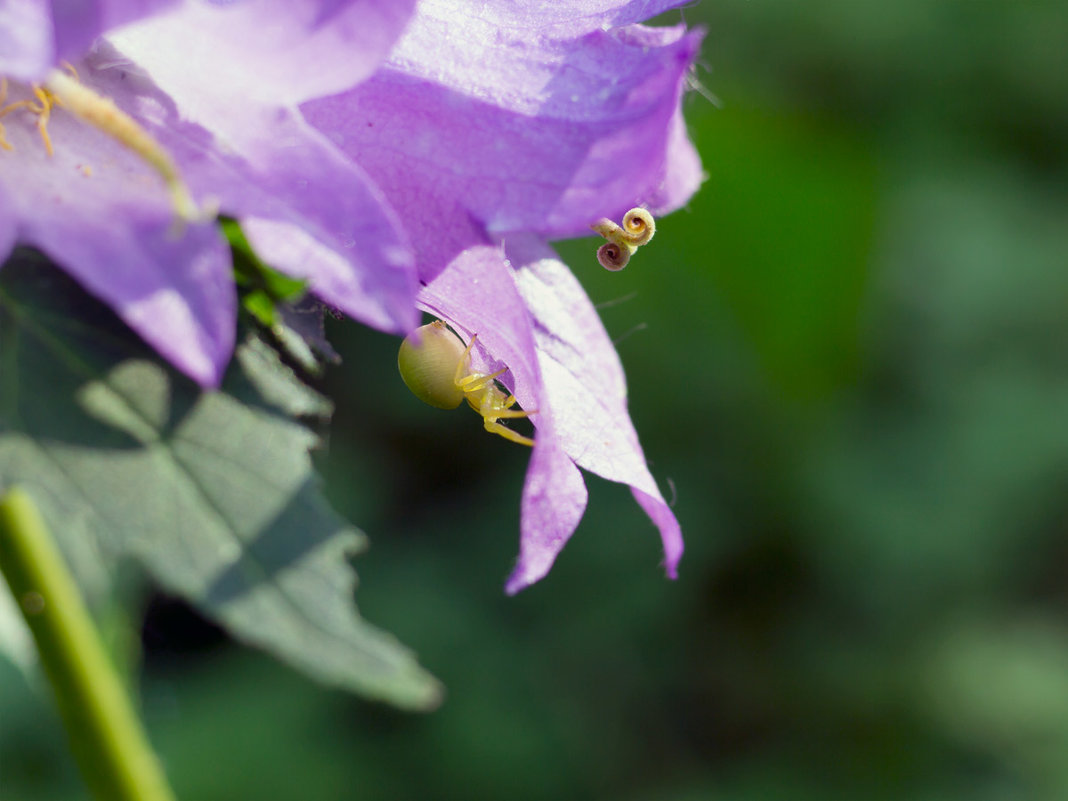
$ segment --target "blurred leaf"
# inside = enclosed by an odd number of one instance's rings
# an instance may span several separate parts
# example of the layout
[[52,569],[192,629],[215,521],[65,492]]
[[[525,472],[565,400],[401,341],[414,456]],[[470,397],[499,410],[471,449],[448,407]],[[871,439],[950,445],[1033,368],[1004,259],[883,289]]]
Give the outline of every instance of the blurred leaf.
[[874,169],[863,142],[841,127],[797,115],[759,113],[746,108],[728,92],[724,111],[714,111],[705,104],[696,109],[711,117],[697,131],[698,147],[706,156],[709,181],[694,202],[695,211],[702,210],[709,222],[697,228],[706,240],[707,266],[718,289],[723,293],[776,387],[795,398],[819,397],[854,375],[858,362],[858,317],[866,283],[874,219]]
[[797,474],[812,523],[806,527],[822,563],[848,590],[854,604],[875,603],[883,620],[907,614],[928,619],[930,604],[964,588],[986,595],[1016,585],[1048,560],[1048,545],[1061,537],[1068,464],[1068,374],[1064,367],[1068,334],[1068,273],[1063,267],[1068,238],[1064,222],[1068,201],[1050,195],[1037,205],[1027,182],[983,163],[959,158],[919,163],[899,176],[899,188],[885,199],[885,241],[871,309],[867,375],[807,451]]
[[1068,743],[1068,637],[1059,621],[1022,615],[1007,621],[992,615],[957,621],[923,649],[925,669],[917,686],[917,707],[962,744],[994,756],[1001,756],[1032,787],[1052,780],[1062,789],[1068,778],[1063,756]]
[[36,654],[31,635],[6,584],[0,580],[0,654],[22,670],[27,671],[36,663]]
[[352,609],[354,577],[346,558],[366,546],[364,536],[340,520],[322,499],[308,453],[316,437],[290,415],[324,414],[328,404],[292,376],[272,350],[253,338],[241,346],[220,392],[206,392],[167,368],[110,313],[37,256],[22,254],[0,271],[0,485],[24,484],[39,502],[76,573],[90,583],[105,582],[121,554],[134,554],[167,589],[182,594],[246,641],[262,647],[321,680],[404,706],[425,708],[438,702],[439,686],[393,638],[363,622]]

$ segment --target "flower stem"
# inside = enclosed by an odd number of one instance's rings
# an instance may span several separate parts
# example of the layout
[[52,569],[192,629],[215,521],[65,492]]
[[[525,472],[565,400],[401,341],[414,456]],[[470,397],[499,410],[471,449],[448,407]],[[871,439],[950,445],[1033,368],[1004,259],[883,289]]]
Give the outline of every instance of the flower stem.
[[15,487],[0,499],[0,568],[34,637],[45,672],[51,684],[74,753],[84,777],[94,796],[101,801],[174,801],[174,797],[115,670],[108,657],[77,588],[36,507],[27,493]]

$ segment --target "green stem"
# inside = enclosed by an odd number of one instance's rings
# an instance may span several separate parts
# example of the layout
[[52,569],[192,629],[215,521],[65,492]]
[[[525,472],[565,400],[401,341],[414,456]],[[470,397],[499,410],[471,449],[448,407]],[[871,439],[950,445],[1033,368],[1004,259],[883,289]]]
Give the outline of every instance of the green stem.
[[115,670],[104,649],[76,585],[29,495],[16,487],[0,499],[0,568],[34,637],[45,672],[53,688],[75,757],[94,796],[102,801],[174,801],[174,797]]

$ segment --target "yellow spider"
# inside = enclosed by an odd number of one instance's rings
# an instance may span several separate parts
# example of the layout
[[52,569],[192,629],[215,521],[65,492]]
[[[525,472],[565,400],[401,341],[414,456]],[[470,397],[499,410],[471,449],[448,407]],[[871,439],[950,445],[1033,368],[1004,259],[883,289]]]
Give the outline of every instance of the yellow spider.
[[497,421],[503,419],[528,417],[536,412],[513,409],[516,399],[499,388],[494,379],[508,371],[507,367],[491,374],[470,372],[469,356],[478,336],[473,335],[465,348],[459,338],[452,333],[440,319],[421,327],[403,340],[398,356],[398,364],[401,376],[407,386],[419,399],[436,408],[455,409],[463,401],[482,416],[485,429],[516,443],[532,446],[533,440],[514,431]]

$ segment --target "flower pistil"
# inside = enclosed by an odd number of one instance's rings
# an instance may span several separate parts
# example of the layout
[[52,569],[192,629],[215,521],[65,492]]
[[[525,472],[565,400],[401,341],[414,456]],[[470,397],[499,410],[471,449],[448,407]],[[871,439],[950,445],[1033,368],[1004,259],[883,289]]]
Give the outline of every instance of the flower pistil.
[[615,271],[623,269],[637,248],[649,242],[655,233],[655,222],[653,216],[644,208],[636,207],[628,211],[623,218],[621,226],[606,218],[601,218],[590,227],[608,241],[597,250],[598,261],[606,270]]

